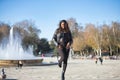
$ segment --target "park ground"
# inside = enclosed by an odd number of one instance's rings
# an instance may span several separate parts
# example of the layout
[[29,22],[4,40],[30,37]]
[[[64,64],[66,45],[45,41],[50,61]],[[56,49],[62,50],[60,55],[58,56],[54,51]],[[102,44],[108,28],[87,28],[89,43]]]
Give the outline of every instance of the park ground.
[[[100,64],[100,62],[97,63],[99,64],[95,64],[95,60],[87,60],[73,59],[69,59],[68,61],[68,65],[65,76],[66,79],[64,80],[120,80],[120,60],[104,60],[103,65]],[[57,64],[57,59],[55,58],[45,58],[43,62],[46,64],[40,65],[34,66],[36,65],[30,66],[23,66],[22,69],[20,69],[16,67],[5,67],[5,71],[7,75],[7,76],[6,80],[61,80],[61,74],[62,68],[59,68]]]

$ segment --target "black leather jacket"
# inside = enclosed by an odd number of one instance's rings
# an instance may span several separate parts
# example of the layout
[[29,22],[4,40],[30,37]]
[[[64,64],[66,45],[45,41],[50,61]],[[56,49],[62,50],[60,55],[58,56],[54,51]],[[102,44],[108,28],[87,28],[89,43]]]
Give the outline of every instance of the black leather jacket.
[[57,44],[58,45],[62,45],[60,46],[66,47],[66,46],[69,41],[70,45],[71,45],[73,41],[72,36],[70,31],[68,32],[58,32],[58,30],[56,30],[54,34],[53,38]]

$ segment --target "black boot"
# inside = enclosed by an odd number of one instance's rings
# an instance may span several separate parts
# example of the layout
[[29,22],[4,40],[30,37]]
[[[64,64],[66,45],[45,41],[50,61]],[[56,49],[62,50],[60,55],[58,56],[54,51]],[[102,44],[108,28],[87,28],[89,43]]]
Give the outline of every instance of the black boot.
[[62,72],[61,80],[65,80],[64,72]]

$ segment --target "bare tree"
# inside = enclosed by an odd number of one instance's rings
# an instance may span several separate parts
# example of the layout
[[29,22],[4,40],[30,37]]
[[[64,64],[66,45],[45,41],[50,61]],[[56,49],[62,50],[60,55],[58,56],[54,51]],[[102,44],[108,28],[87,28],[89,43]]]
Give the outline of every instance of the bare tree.
[[4,40],[2,39],[6,37],[6,39],[9,35],[10,27],[9,25],[2,22],[0,22],[0,41]]

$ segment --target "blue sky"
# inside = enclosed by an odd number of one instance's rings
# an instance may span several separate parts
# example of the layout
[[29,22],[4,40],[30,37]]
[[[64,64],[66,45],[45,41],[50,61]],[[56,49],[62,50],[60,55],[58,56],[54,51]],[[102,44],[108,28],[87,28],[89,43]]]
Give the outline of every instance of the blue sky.
[[116,21],[120,22],[120,0],[0,0],[0,21],[2,21],[11,25],[17,22],[19,22],[25,20],[30,20],[34,21],[37,26],[37,28],[41,30],[40,37],[41,38],[46,38],[49,40],[51,40],[54,32],[55,30],[58,26],[59,21],[62,19],[67,19],[71,18],[71,17],[76,19],[76,21],[82,25],[86,25],[84,24],[89,23],[97,24],[97,23],[101,24],[106,23],[108,24],[112,22],[112,21]]

